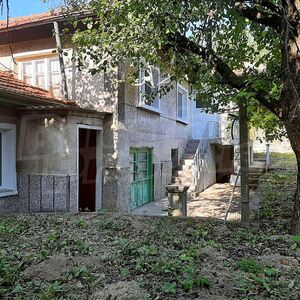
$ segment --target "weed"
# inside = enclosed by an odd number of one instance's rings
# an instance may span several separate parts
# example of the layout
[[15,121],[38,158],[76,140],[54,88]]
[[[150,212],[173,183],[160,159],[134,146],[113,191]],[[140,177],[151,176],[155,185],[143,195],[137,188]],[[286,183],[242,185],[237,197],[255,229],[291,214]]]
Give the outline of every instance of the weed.
[[294,250],[300,247],[300,235],[296,235],[295,237],[294,235],[291,239],[292,242],[291,249]]
[[238,262],[237,260],[236,267],[239,269],[245,272],[250,273],[257,274],[262,272],[263,270],[263,266],[257,261],[252,259],[248,259],[244,258],[245,259],[240,259]]

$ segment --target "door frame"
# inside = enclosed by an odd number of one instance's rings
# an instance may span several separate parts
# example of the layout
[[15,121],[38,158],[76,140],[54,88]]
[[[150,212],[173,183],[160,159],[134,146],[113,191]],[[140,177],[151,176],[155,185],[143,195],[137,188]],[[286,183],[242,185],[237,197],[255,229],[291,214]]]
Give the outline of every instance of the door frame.
[[[140,149],[140,151],[144,151],[146,150],[149,156],[148,164],[147,168],[149,171],[150,176],[149,180],[150,188],[149,194],[150,200],[149,202],[144,204],[144,205],[150,203],[154,201],[154,181],[153,174],[154,176],[153,167],[153,147],[131,147],[129,148],[129,152],[130,154],[132,150],[137,152],[137,154]],[[138,206],[135,208],[130,208],[131,211],[135,209],[144,206],[142,205],[143,206]],[[131,194],[130,196],[130,207],[131,205]],[[138,154],[137,156],[137,163],[138,161]],[[132,183],[130,181],[130,188]]]
[[102,207],[102,190],[103,186],[102,173],[103,166],[102,159],[103,155],[102,151],[103,147],[102,148],[103,142],[103,127],[101,126],[94,126],[81,124],[77,124],[77,141],[76,158],[77,164],[76,168],[77,180],[77,211],[79,211],[79,187],[80,181],[79,166],[79,155],[80,151],[79,142],[79,133],[80,129],[94,130],[97,131],[96,136],[96,166],[97,170],[96,177],[96,194],[95,203],[96,211]]

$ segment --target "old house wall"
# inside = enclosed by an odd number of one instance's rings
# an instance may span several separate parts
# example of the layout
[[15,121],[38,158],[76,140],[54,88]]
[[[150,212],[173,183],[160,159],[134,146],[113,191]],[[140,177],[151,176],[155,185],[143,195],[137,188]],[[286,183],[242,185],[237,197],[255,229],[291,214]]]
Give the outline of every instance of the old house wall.
[[10,123],[16,125],[17,133],[16,139],[17,143],[17,149],[16,153],[17,163],[17,188],[18,194],[14,196],[4,197],[0,197],[0,214],[15,213],[42,212],[55,212],[78,211],[78,172],[77,168],[78,146],[77,136],[78,128],[78,124],[82,124],[102,128],[102,118],[85,113],[67,112],[48,113],[38,112],[23,112],[1,108],[0,111],[0,123]]
[[172,172],[171,149],[178,149],[179,159],[182,156],[188,139],[191,138],[191,123],[192,119],[191,110],[191,100],[188,101],[188,124],[177,121],[177,87],[175,82],[173,87],[169,93],[161,97],[160,104],[160,112],[158,113],[139,106],[140,96],[139,87],[132,85],[124,84],[119,86],[119,99],[117,115],[118,122],[116,123],[117,141],[116,155],[117,159],[117,168],[111,172],[115,172],[115,176],[119,178],[119,182],[112,182],[109,189],[118,191],[117,199],[113,200],[108,199],[110,196],[108,192],[106,200],[111,203],[115,203],[115,210],[130,211],[130,195],[129,191],[130,181],[130,148],[148,148],[152,149],[153,167],[153,178],[154,176],[153,188],[154,200],[158,200],[166,197],[165,186],[171,183]]

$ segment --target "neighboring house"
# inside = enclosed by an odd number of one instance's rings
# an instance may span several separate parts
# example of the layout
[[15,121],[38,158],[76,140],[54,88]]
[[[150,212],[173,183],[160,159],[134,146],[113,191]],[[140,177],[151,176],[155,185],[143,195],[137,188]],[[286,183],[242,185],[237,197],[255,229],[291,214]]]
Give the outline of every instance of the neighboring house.
[[226,116],[204,114],[189,96],[190,87],[185,83],[173,83],[173,88],[168,94],[150,101],[145,96],[160,85],[162,75],[157,69],[150,67],[140,72],[140,83],[136,86],[116,83],[116,79],[126,72],[126,66],[108,73],[91,76],[87,70],[79,71],[72,60],[73,50],[71,45],[64,47],[64,51],[70,55],[64,57],[64,66],[69,100],[62,98],[62,76],[56,42],[53,36],[53,21],[58,22],[60,29],[64,26],[64,18],[56,14],[45,13],[10,20],[8,31],[5,22],[0,22],[0,64],[2,71],[0,76],[0,148],[2,155],[0,162],[0,213],[68,211],[74,212],[86,209],[94,211],[103,207],[110,210],[128,212],[141,205],[166,197],[165,186],[173,182],[191,185],[190,194],[201,191],[216,182],[226,181],[234,172],[235,162],[234,147],[238,140],[233,141],[228,133]]

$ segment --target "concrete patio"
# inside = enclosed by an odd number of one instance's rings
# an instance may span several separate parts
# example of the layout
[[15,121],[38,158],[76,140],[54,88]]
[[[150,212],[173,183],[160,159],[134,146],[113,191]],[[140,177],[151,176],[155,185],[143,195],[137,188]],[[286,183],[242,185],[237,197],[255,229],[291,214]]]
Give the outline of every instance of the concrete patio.
[[[201,217],[221,219],[224,220],[225,215],[227,210],[229,201],[232,191],[232,186],[228,183],[223,184],[215,184],[206,190],[202,192],[199,196],[194,199],[188,201],[188,216],[193,217]],[[159,201],[150,203],[139,208],[134,210],[132,213],[137,215],[152,216],[168,216],[168,199],[166,198]],[[240,207],[239,202],[240,190],[241,189],[237,188],[234,197],[233,204],[231,205],[230,212],[228,216],[228,220],[240,220]]]

